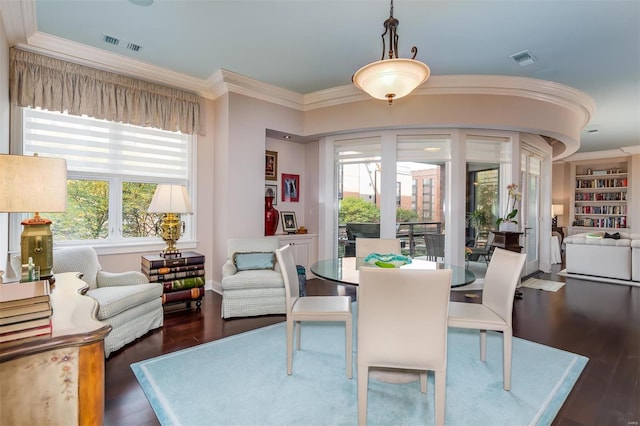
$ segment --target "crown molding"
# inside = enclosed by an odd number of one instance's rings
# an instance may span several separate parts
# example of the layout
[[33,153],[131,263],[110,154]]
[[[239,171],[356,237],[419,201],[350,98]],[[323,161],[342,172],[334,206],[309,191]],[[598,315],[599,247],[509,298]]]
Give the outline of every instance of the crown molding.
[[6,35],[10,46],[16,45],[20,43],[27,43],[30,38],[37,30],[37,21],[35,5],[35,0],[24,0],[20,1],[0,1],[0,14],[3,20]]
[[640,147],[621,147],[623,148],[599,151],[576,153],[564,158],[563,161],[571,163],[572,162],[586,161],[595,160],[608,159],[618,157],[623,157],[631,155],[640,153]]
[[304,97],[302,94],[262,82],[225,69],[220,69],[213,74],[207,81],[213,99],[227,92],[240,94],[272,103],[302,111],[304,107]]
[[467,94],[496,95],[522,97],[560,106],[573,112],[578,116],[583,127],[587,124],[595,112],[596,107],[595,100],[587,94],[571,87],[549,81],[524,77],[489,75],[451,75],[449,76],[433,76],[413,92],[418,95],[441,94]]
[[28,45],[18,44],[20,48],[26,50],[87,66],[169,86],[194,92],[203,97],[209,92],[206,81],[192,77],[161,67],[153,65],[121,55],[40,32],[36,32],[28,41]]
[[631,155],[635,155],[640,154],[640,145],[636,145],[632,146],[624,147],[619,148],[625,153]]

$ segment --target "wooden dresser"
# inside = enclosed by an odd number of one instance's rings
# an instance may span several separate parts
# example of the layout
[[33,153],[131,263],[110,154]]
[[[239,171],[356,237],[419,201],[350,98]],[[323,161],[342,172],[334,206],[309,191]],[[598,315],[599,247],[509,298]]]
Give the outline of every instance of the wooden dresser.
[[56,274],[56,285],[51,293],[52,317],[52,331],[50,335],[17,340],[0,344],[0,422],[3,426],[16,425],[102,425],[104,413],[104,373],[105,369],[104,338],[111,330],[111,325],[95,320],[98,306],[94,299],[83,295],[89,287],[73,273]]

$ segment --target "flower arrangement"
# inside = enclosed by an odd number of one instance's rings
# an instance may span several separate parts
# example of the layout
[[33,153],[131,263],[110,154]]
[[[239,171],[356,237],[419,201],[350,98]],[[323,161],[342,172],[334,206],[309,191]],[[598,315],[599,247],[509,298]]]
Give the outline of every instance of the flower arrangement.
[[469,256],[470,255],[474,252],[473,251],[470,247],[465,247],[465,260],[468,260]]
[[522,193],[517,189],[519,188],[517,183],[511,183],[513,184],[507,185],[508,197],[504,215],[503,217],[497,219],[496,224],[499,228],[502,222],[511,222],[516,224],[519,223],[513,219],[517,216],[518,210],[516,207],[516,202],[521,200]]

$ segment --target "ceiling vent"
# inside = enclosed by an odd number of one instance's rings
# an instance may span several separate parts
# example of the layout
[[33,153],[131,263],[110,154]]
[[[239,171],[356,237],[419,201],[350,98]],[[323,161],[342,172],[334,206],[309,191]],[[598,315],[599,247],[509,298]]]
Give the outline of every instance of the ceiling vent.
[[517,64],[523,67],[529,65],[533,64],[536,61],[532,54],[528,51],[523,51],[509,56],[517,63]]
[[132,51],[136,52],[140,50],[141,48],[141,46],[130,42],[128,42],[126,48]]
[[120,41],[118,38],[104,34],[103,35],[103,41],[107,43],[112,45],[117,46],[119,45]]
[[132,51],[137,52],[141,50],[141,45],[136,44],[125,40],[123,40],[117,37],[105,34],[102,34],[102,41],[111,45]]

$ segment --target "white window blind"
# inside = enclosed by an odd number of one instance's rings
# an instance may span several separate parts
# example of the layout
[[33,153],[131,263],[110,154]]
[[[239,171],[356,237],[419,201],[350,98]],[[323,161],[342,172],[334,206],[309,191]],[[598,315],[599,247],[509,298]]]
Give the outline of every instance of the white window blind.
[[379,163],[381,160],[381,142],[380,137],[372,137],[370,138],[361,138],[336,141],[334,145],[336,152],[337,163],[340,164],[366,163],[373,162]]
[[157,129],[64,114],[29,108],[23,108],[23,154],[31,155],[37,152],[39,156],[66,158],[68,171],[75,172],[97,173],[111,175],[159,178],[186,185],[188,181],[188,169],[192,136],[185,134]]

